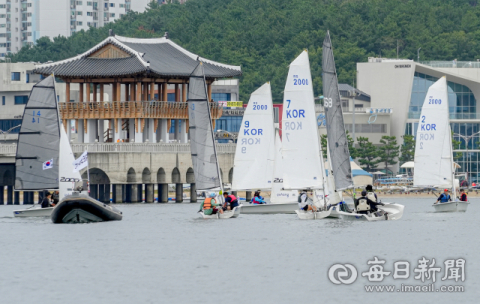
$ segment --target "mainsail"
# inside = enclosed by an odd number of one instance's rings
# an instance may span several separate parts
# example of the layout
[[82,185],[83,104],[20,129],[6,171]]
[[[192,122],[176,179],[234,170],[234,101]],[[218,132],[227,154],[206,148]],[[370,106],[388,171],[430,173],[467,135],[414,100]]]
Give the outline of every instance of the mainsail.
[[60,199],[68,195],[72,194],[75,187],[76,183],[80,183],[82,179],[79,171],[74,172],[74,164],[75,158],[68,140],[68,137],[65,131],[63,124],[60,124],[60,145],[59,168],[59,195]]
[[330,161],[334,175],[335,181],[335,190],[342,190],[347,188],[353,186],[352,176],[350,162],[350,156],[344,123],[340,96],[331,40],[328,30],[323,43],[323,59],[322,63],[323,77],[324,106],[325,110],[328,145],[331,157]]
[[265,84],[252,93],[246,109],[244,115],[238,137],[235,156],[232,185],[232,189],[237,190],[268,189],[272,187],[273,168],[274,158],[274,134],[273,107],[270,82]]
[[15,189],[18,190],[32,190],[55,189],[59,189],[59,150],[60,136],[59,119],[55,89],[54,76],[49,76],[34,86],[30,94],[29,99],[25,107],[22,123],[17,143]]
[[282,148],[282,144],[279,133],[278,128],[275,132],[275,158],[273,174],[273,183],[271,187],[271,191],[270,202],[278,204],[284,203],[288,203],[297,200],[298,194],[298,190],[291,190],[289,191],[283,190],[283,169]]
[[190,76],[189,87],[188,111],[189,113],[189,128],[191,152],[194,173],[197,190],[206,190],[221,187],[221,181],[217,158],[216,149],[214,139],[212,123],[204,73],[204,65],[200,62]]
[[452,149],[451,134],[449,122],[449,112],[447,86],[446,78],[442,77],[429,88],[423,105],[418,127],[416,138],[414,173],[414,186],[436,186],[451,187],[453,183],[453,170]]
[[320,147],[316,117],[315,112],[314,99],[309,60],[307,51],[305,49],[290,65],[284,93],[282,125],[283,165],[283,181],[285,189],[321,189],[323,186],[323,170],[319,155]]

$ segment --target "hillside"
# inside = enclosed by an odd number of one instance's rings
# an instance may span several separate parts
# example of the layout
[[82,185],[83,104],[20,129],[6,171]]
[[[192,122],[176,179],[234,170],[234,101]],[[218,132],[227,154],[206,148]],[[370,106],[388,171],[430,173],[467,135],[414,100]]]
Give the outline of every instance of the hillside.
[[480,57],[480,34],[479,23],[480,9],[476,0],[430,0],[426,1],[410,0],[189,0],[183,5],[175,4],[159,6],[154,5],[144,13],[140,14],[131,12],[120,20],[103,28],[80,32],[68,38],[62,37],[55,38],[53,42],[46,38],[41,38],[35,47],[24,48],[12,57],[12,61],[54,61],[70,57],[83,52],[106,37],[111,27],[117,35],[136,37],[160,37],[167,31],[171,39],[189,50],[212,60],[242,66],[244,72],[241,84],[241,100],[247,101],[251,92],[267,81],[271,81],[275,101],[280,103],[289,63],[305,48],[309,50],[315,94],[320,95],[322,90],[321,71],[321,48],[326,29],[330,30],[335,50],[336,63],[340,82],[352,83],[355,75],[355,62],[367,61],[368,56],[396,57],[398,39],[400,58],[416,59],[418,47],[422,48],[420,52],[421,60],[475,60]]

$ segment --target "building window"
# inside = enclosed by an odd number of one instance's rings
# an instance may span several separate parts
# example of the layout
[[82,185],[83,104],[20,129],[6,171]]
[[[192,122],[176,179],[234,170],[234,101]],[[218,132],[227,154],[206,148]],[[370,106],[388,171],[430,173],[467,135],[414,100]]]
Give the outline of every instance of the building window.
[[77,15],[82,15],[84,13],[81,11],[77,11]]
[[124,8],[125,5],[123,4],[119,4],[120,9],[121,8]]
[[93,12],[87,12],[87,16],[93,16]]
[[345,99],[343,99],[341,100],[342,104],[342,107],[343,109],[348,110],[349,108],[349,100]]
[[228,131],[229,132],[238,133],[240,129],[243,117],[241,116],[226,116],[225,117],[221,117],[221,118],[216,120],[215,129],[215,131],[220,130]]
[[83,23],[84,22],[79,21],[78,20],[77,25],[81,26]]
[[211,95],[213,100],[216,102],[221,101],[231,101],[231,94],[229,93],[212,93]]
[[[355,124],[355,133],[387,133],[387,125],[385,124]],[[353,133],[353,125],[351,124],[345,124],[345,128],[347,132]]]
[[20,72],[11,72],[11,80],[14,81],[20,81]]
[[[467,87],[463,85],[449,81],[448,82],[448,98],[450,119],[476,119],[476,100],[472,91]],[[438,78],[428,75],[416,72],[414,75],[414,79],[412,89],[409,111],[409,118],[418,119],[420,116],[423,104],[429,87],[438,80]]]
[[82,5],[82,1],[76,1],[76,5]]
[[16,105],[27,104],[28,100],[28,95],[23,95],[21,96],[15,96],[15,103]]
[[115,17],[115,13],[111,13],[110,16],[111,17]]
[[110,3],[110,7],[115,7],[115,3]]
[[92,6],[92,2],[91,1],[87,1],[87,6]]
[[2,96],[2,105],[5,105],[5,96]]
[[[8,130],[16,126],[21,125],[22,121],[21,119],[13,119],[11,120],[0,120],[0,129],[3,130]],[[20,128],[16,128],[11,131],[10,134],[18,134],[20,130]]]
[[26,77],[26,83],[29,83],[30,81],[30,76],[27,72]]

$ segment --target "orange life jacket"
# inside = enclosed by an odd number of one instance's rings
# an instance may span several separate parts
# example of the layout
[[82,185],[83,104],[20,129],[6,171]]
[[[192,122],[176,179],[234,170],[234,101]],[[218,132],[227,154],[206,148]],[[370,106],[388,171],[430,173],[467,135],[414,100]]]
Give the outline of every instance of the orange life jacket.
[[203,210],[207,210],[212,208],[212,203],[211,205],[212,198],[206,198],[204,201],[204,203]]

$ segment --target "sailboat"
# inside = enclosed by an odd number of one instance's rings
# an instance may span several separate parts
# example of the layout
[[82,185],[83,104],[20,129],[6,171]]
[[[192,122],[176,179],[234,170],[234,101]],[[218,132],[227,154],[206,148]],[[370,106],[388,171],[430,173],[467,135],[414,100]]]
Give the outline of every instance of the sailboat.
[[[82,181],[79,172],[73,173],[73,165],[74,157],[65,130],[59,121],[53,75],[35,85],[32,90],[29,100],[25,108],[17,146],[16,161],[16,172],[15,191],[47,190],[59,190],[59,199],[72,194],[75,183]],[[28,209],[14,211],[14,217],[27,217],[50,216],[54,207],[43,208],[36,204]]]
[[[306,190],[313,191],[323,189],[324,183],[325,173],[321,159],[321,152],[315,113],[313,89],[310,68],[309,59],[307,50],[304,50],[290,65],[284,92],[282,130],[283,190]],[[295,212],[301,217],[305,211],[298,210],[298,204]]]
[[113,208],[84,195],[74,192],[75,184],[81,182],[81,175],[73,170],[74,157],[64,128],[60,122],[57,101],[54,76],[52,75],[39,82],[33,87],[25,108],[17,145],[15,187],[15,191],[59,190],[59,197],[60,201],[55,207],[41,208],[37,205],[27,209],[14,211],[14,216],[19,217],[44,216],[50,216],[54,222],[74,223],[79,222],[92,222],[108,220],[118,220],[122,218],[121,212]]
[[457,201],[456,195],[455,174],[449,117],[449,111],[447,87],[447,82],[445,76],[443,76],[429,88],[423,105],[416,137],[416,141],[414,167],[414,187],[433,187],[452,188],[453,201],[445,203],[438,203],[432,204],[436,212],[466,212],[469,202]]
[[281,147],[280,135],[275,131],[273,117],[273,106],[270,83],[266,83],[252,93],[246,109],[244,115],[238,137],[234,162],[234,166],[232,182],[232,190],[236,191],[267,190],[271,190],[271,199],[270,204],[251,204],[243,206],[241,212],[245,214],[286,213],[293,213],[297,208],[297,193],[294,191],[282,191],[282,163],[280,151]]
[[[214,190],[220,190],[216,200],[218,202],[223,202],[222,194],[223,188],[214,137],[212,122],[204,72],[204,68],[202,62],[200,62],[190,76],[189,87],[188,111],[189,115],[189,126],[191,153],[195,180],[197,191]],[[232,210],[226,211],[222,214],[219,213],[210,215],[205,215],[202,211],[198,212],[205,218],[232,218],[239,217],[241,205]]]
[[351,220],[365,220],[369,221],[386,220],[394,220],[402,218],[404,206],[392,203],[387,203],[383,206],[377,207],[388,213],[387,216],[378,217],[373,214],[358,214],[355,210],[352,212],[347,212],[338,205],[342,200],[340,191],[354,187],[351,168],[349,148],[344,124],[340,93],[338,89],[338,82],[334,59],[333,50],[329,32],[328,30],[323,43],[323,59],[322,63],[323,77],[324,106],[325,110],[327,132],[330,172],[335,180],[330,198],[330,206],[329,211],[342,219]]

